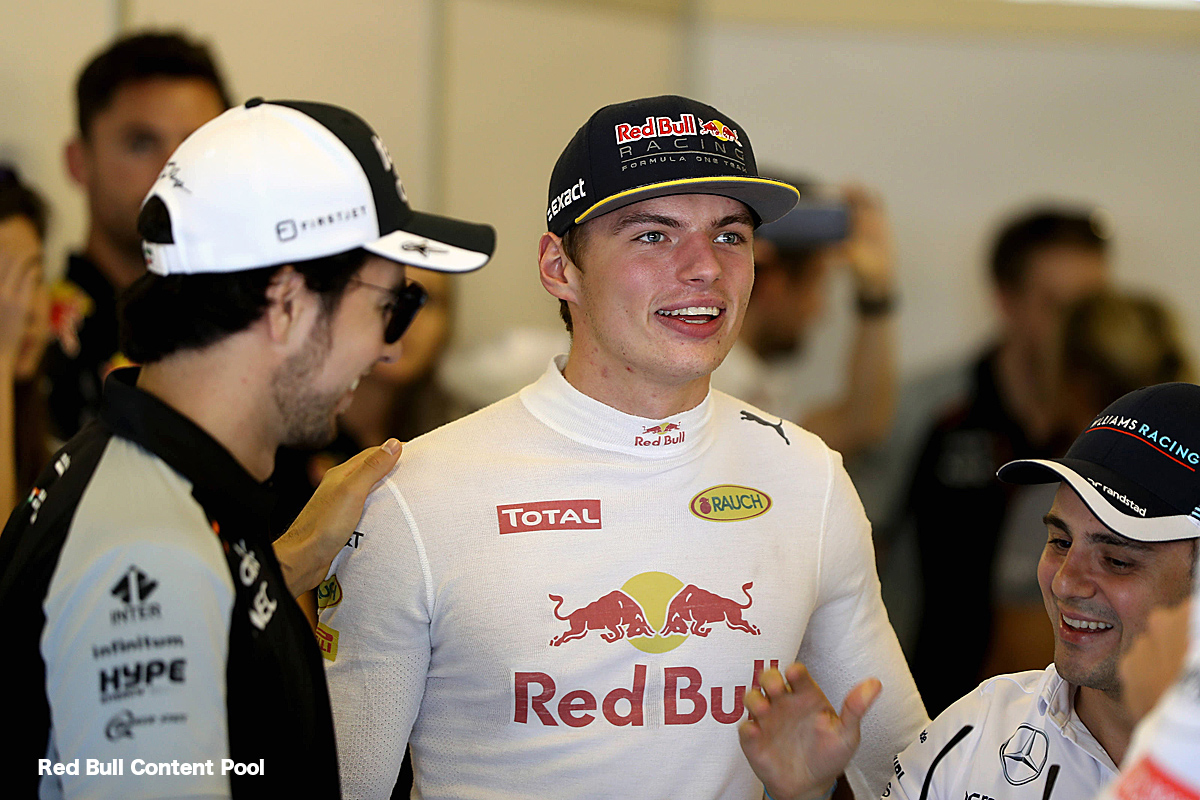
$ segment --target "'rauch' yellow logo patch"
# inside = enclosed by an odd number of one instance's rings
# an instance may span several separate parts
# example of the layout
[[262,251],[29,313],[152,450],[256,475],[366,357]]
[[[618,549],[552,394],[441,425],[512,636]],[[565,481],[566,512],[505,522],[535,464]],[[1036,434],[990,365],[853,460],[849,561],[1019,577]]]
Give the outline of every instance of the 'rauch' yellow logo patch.
[[328,660],[335,661],[338,647],[338,631],[323,623],[319,623],[315,631],[315,636],[323,657]]
[[770,497],[757,489],[736,485],[717,485],[704,490],[693,497],[689,507],[693,515],[711,521],[725,522],[746,520],[763,515],[771,508],[772,502]]
[[318,609],[323,609],[336,606],[342,601],[342,590],[336,574],[319,585],[317,589],[317,601]]

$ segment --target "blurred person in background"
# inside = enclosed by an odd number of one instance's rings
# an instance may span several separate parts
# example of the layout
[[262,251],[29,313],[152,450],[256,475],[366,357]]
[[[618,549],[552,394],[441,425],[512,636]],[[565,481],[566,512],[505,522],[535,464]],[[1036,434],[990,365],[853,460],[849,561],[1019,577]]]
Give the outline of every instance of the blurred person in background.
[[15,169],[8,165],[0,165],[0,513],[6,516],[15,507],[17,500],[31,489],[37,476],[48,460],[45,401],[38,378],[42,356],[50,337],[49,297],[43,282],[43,245],[47,222],[46,207],[41,198],[21,181]]
[[[1107,291],[1086,296],[1067,309],[1056,349],[1058,381],[1054,429],[1048,448],[1056,455],[1065,452],[1072,440],[1089,427],[1102,410],[1120,397],[1148,385],[1191,380],[1192,374],[1178,329],[1168,309],[1151,297]],[[1046,538],[1041,516],[1054,495],[1052,485],[1014,486],[994,565],[992,632],[981,677],[1041,668],[1053,659],[1054,638],[1048,625],[1036,578],[1036,565]]]
[[[714,387],[797,423],[821,437],[833,449],[847,456],[879,442],[889,431],[895,399],[896,361],[893,315],[895,292],[893,248],[886,213],[878,196],[859,186],[846,187],[837,201],[817,196],[810,181],[788,180],[801,191],[801,203],[781,220],[761,226],[754,234],[755,281],[742,330],[731,353],[712,376]],[[841,395],[836,400],[814,407],[806,401],[801,361],[813,328],[824,314],[831,270],[843,266],[851,270],[856,290],[856,325]]]
[[[1048,449],[1057,454],[1065,451],[1075,436],[1088,428],[1099,413],[1118,398],[1144,386],[1191,380],[1193,375],[1173,316],[1161,303],[1151,297],[1103,291],[1075,302],[1067,311],[1056,350],[1058,379],[1055,430]],[[1045,614],[1036,579],[1036,565],[1046,537],[1041,517],[1052,496],[1052,486],[1016,487],[997,547],[991,636],[982,676],[1039,669],[1054,658],[1054,637],[1045,622]]]
[[[1001,323],[1000,337],[972,364],[966,397],[942,413],[925,442],[907,494],[904,516],[913,520],[922,585],[915,646],[912,659],[913,674],[932,715],[974,687],[980,678],[991,631],[991,604],[995,559],[1015,494],[993,479],[997,469],[1011,459],[1052,455],[1057,421],[1055,345],[1065,309],[1074,301],[1107,285],[1107,233],[1093,212],[1036,207],[1008,222],[995,240],[990,266]],[[955,602],[946,603],[939,580],[963,564],[973,565]],[[957,536],[955,520],[976,519],[970,536]]]
[[189,134],[230,106],[229,95],[208,48],[177,33],[142,33],[120,38],[84,66],[75,91],[78,130],[66,147],[66,160],[71,179],[86,192],[88,216],[87,236],[83,251],[70,255],[64,280],[54,288],[56,303],[64,308],[64,329],[47,354],[51,417],[55,435],[65,441],[98,413],[104,376],[114,367],[127,363],[119,354],[116,296],[146,272],[136,225],[140,203],[163,171],[170,155]]

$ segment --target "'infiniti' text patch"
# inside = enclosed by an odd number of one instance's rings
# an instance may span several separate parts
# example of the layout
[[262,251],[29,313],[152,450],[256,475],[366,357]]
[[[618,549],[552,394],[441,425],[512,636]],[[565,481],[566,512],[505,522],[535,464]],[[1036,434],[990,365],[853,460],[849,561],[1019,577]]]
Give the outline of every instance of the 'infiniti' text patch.
[[496,506],[500,534],[518,533],[553,530],[567,531],[578,530],[599,530],[601,526],[600,499],[568,500],[545,501],[500,505]]

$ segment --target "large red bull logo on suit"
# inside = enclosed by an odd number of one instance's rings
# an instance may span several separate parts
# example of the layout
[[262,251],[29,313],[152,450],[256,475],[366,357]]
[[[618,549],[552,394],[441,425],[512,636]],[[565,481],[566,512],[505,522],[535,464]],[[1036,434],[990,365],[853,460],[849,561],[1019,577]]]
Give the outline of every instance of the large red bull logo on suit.
[[678,444],[683,442],[686,434],[679,423],[671,422],[666,422],[651,426],[645,426],[641,435],[635,435],[634,446],[664,446]]
[[[705,641],[721,640],[728,646],[727,636],[758,636],[762,631],[745,617],[753,602],[753,582],[741,583],[740,590],[725,596],[723,586],[700,587],[659,571],[638,574],[619,587],[591,601],[570,605],[562,594],[549,594],[556,631],[549,641],[549,647],[586,647],[589,640],[606,647],[622,642],[646,653],[664,653],[675,649],[693,636]],[[649,667],[644,664],[634,664],[630,683],[603,690],[566,688],[549,673],[541,671],[514,671],[514,723],[550,726],[582,727],[602,720],[614,726],[644,726]],[[755,659],[748,683],[734,686],[706,685],[700,669],[690,666],[667,666],[662,668],[662,708],[663,722],[668,725],[695,724],[707,719],[723,724],[735,724],[745,716],[743,698],[748,687],[755,686],[768,661]],[[779,661],[772,658],[770,666],[777,669]]]

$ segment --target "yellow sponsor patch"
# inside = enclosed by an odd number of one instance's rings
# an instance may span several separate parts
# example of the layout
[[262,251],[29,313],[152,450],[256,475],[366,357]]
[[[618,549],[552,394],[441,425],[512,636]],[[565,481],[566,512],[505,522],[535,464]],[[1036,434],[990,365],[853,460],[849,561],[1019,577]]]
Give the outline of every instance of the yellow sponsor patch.
[[323,623],[318,623],[315,635],[318,645],[324,658],[331,661],[336,661],[338,645],[338,631]]
[[772,502],[770,497],[757,489],[736,485],[717,485],[704,490],[693,497],[689,507],[692,514],[707,520],[723,522],[746,520],[763,515],[771,508]]
[[318,609],[323,609],[336,606],[342,601],[342,590],[336,574],[327,580],[321,583],[317,588],[317,601]]

